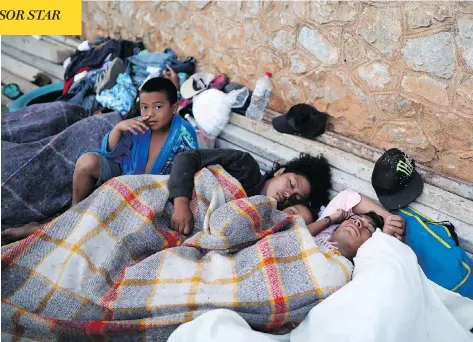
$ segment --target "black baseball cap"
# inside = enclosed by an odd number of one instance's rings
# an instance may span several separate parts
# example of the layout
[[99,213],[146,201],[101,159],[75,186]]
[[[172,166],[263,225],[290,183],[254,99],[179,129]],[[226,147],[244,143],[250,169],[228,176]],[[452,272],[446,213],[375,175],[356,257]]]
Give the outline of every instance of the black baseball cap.
[[372,175],[372,185],[377,195],[379,200],[387,209],[396,210],[406,206],[413,201],[422,193],[423,187],[423,181],[421,177],[415,169],[415,161],[405,153],[396,148],[392,148],[384,153],[376,162]]
[[289,134],[301,136],[309,139],[313,139],[318,136],[324,134],[327,120],[327,114],[319,111],[310,105],[306,104],[299,104],[292,106],[286,114],[273,118],[272,123],[273,127],[279,132]]

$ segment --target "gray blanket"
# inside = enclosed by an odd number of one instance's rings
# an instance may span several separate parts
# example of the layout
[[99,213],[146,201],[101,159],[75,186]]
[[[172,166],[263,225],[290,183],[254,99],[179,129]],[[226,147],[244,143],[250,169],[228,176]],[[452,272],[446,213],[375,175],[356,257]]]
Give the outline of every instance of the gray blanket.
[[1,192],[2,230],[36,221],[46,220],[68,205],[72,196],[72,179],[77,156],[85,150],[99,147],[102,137],[109,131],[121,120],[121,116],[117,113],[89,117],[85,109],[81,107],[63,102],[32,105],[19,111],[5,114],[2,118],[2,132],[1,153],[2,165],[1,176],[2,188]]

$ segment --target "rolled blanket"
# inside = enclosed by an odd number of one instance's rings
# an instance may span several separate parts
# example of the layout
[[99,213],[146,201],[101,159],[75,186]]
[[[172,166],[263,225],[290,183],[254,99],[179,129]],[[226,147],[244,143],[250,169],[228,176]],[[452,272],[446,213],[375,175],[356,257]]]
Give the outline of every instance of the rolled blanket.
[[328,245],[318,245],[300,217],[290,216],[276,209],[276,201],[263,196],[247,197],[241,185],[218,165],[199,171],[195,178],[195,189],[191,205],[195,223],[193,235],[188,239],[169,229],[172,204],[168,201],[167,176],[124,176],[112,179],[86,199],[4,254],[2,260],[2,338],[23,337],[34,339],[81,341],[90,337],[134,341],[164,341],[177,326],[213,309],[225,307],[238,313],[255,329],[276,333],[300,323],[312,307],[348,282],[352,271],[352,264]]
[[72,178],[77,157],[82,151],[100,147],[101,138],[121,120],[121,116],[117,113],[113,113],[85,118],[87,116],[84,109],[78,106],[62,102],[34,105],[13,113],[6,114],[2,119],[2,140],[1,149],[2,155],[1,188],[2,229],[19,226],[35,221],[40,221],[52,216],[66,206],[70,202],[72,195]]

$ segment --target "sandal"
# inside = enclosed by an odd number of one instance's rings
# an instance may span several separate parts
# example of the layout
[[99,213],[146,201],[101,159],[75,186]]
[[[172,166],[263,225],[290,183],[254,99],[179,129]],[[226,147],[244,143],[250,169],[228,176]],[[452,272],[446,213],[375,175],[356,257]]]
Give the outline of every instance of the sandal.
[[11,84],[7,84],[2,87],[2,94],[12,100],[16,100],[18,98],[23,94],[20,89],[18,85],[13,83],[9,83]]

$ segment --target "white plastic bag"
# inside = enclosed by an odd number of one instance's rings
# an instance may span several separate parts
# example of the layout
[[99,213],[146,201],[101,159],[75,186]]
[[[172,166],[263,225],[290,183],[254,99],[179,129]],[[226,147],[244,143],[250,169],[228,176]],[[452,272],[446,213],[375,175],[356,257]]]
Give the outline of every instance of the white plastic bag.
[[215,139],[221,132],[229,121],[231,111],[231,107],[236,101],[238,96],[241,92],[241,89],[233,91],[228,94],[216,89],[209,89],[193,97],[193,115],[197,124],[211,139]]

